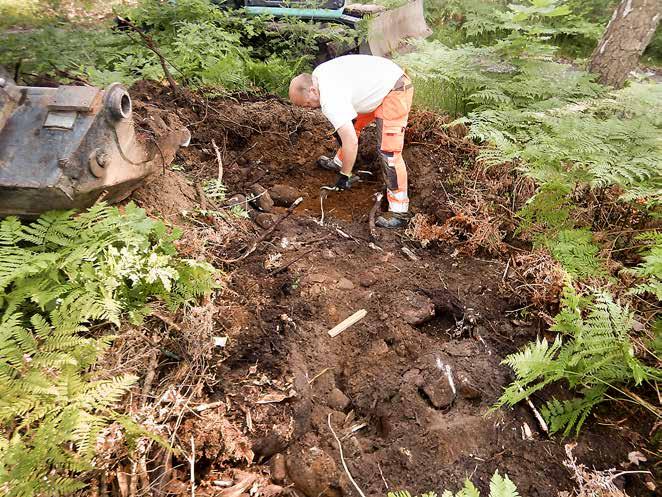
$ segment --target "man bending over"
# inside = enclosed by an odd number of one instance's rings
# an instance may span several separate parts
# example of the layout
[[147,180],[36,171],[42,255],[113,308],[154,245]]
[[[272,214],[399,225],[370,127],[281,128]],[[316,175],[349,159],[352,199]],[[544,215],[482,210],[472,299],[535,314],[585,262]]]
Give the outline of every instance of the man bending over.
[[295,105],[310,108],[320,108],[333,127],[340,139],[341,147],[333,159],[322,156],[319,162],[321,166],[338,172],[337,186],[341,191],[350,188],[353,182],[352,172],[357,155],[359,134],[364,127],[375,121],[378,135],[378,146],[390,211],[376,220],[376,225],[385,228],[399,228],[405,226],[409,219],[409,201],[407,193],[407,170],[402,155],[404,136],[413,97],[413,86],[411,81],[400,67],[386,58],[367,55],[348,55],[333,59],[320,65],[310,74],[300,74],[291,81],[289,89],[290,101]]

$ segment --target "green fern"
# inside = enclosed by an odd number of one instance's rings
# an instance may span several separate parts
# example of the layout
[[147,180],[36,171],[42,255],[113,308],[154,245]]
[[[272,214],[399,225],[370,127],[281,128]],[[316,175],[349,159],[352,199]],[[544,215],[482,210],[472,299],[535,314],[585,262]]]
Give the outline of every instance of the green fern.
[[508,356],[503,362],[515,371],[516,381],[506,389],[496,405],[513,405],[553,382],[565,381],[571,389],[580,391],[582,397],[562,402],[552,399],[542,412],[551,423],[551,432],[563,431],[566,436],[573,430],[578,431],[594,406],[604,401],[607,388],[627,384],[639,385],[645,381],[659,381],[662,377],[660,370],[646,365],[635,357],[629,334],[633,325],[633,316],[629,309],[615,302],[609,294],[596,292],[590,302],[577,296],[571,286],[565,288],[562,310],[556,318],[552,330],[559,333],[551,347],[545,339],[526,346],[523,351]]
[[[490,492],[488,497],[520,497],[515,484],[506,476],[501,476],[497,470],[492,477],[490,483]],[[480,497],[480,493],[473,483],[467,479],[464,484],[463,488],[456,493],[449,490],[443,492],[441,497]],[[408,491],[387,492],[387,497],[412,497]],[[433,492],[420,494],[420,497],[437,497],[437,493]]]
[[630,290],[630,293],[635,295],[650,294],[654,296],[657,300],[662,300],[662,233],[657,231],[653,231],[638,236],[636,240],[644,241],[646,245],[641,263],[634,268],[623,271],[638,278],[643,281]]
[[[13,217],[0,222],[0,392],[0,488],[7,496],[69,495],[85,485],[80,473],[91,469],[98,435],[111,420],[119,420],[113,409],[137,378],[129,374],[100,381],[94,378],[94,365],[111,343],[113,336],[91,338],[86,328],[89,323],[105,320],[118,324],[127,315],[137,322],[148,313],[148,301],[159,298],[173,308],[216,289],[213,267],[203,262],[179,259],[173,242],[180,233],[169,233],[162,222],[149,219],[143,211],[130,204],[123,211],[100,204],[76,217],[70,212],[50,212],[26,226]],[[138,427],[123,419],[127,431],[138,433]]]
[[553,256],[564,268],[569,274],[575,277],[582,278],[593,276],[607,277],[608,272],[603,261],[598,257],[599,247],[593,243],[591,231],[585,230],[575,229],[573,230],[561,230],[553,237],[546,237],[543,242],[550,251]]

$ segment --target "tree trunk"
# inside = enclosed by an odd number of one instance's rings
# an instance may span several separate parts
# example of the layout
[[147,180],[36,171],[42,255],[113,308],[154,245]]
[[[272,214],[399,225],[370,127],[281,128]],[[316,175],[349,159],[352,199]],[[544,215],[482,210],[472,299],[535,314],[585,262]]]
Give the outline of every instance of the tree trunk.
[[589,65],[589,71],[599,75],[599,81],[604,84],[613,86],[618,88],[622,87],[628,75],[636,66],[640,57],[652,39],[662,14],[662,0],[622,0],[613,15],[602,38],[593,53]]

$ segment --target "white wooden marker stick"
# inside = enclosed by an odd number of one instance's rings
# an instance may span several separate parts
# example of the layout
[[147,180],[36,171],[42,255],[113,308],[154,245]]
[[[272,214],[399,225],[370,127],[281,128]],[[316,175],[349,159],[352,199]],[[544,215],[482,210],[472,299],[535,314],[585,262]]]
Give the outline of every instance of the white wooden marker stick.
[[365,309],[361,309],[328,331],[329,336],[334,337],[338,335],[345,330],[362,319],[367,315],[367,311]]

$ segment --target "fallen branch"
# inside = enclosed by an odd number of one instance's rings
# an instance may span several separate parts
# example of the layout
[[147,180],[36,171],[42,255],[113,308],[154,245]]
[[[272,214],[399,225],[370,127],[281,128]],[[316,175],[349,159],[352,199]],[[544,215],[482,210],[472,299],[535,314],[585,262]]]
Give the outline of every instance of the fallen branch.
[[196,412],[202,412],[206,410],[222,406],[226,403],[223,401],[217,401],[211,403],[201,404],[192,409]]
[[167,66],[167,61],[158,48],[153,39],[129,20],[118,16],[119,21],[129,27],[141,37],[147,48],[156,54],[159,60],[165,76],[171,88],[176,95],[178,92],[178,87]]
[[228,264],[235,263],[244,259],[254,252],[259,244],[270,236],[281,223],[293,213],[294,209],[300,205],[303,200],[303,197],[298,197],[295,201],[280,218],[276,220],[272,226],[256,239],[249,249],[242,255],[236,258],[227,260],[221,260],[221,262]]
[[143,405],[147,404],[147,399],[156,375],[156,371],[158,367],[159,361],[159,355],[156,350],[153,349],[150,356],[150,360],[147,373],[145,376],[142,392]]
[[331,432],[337,443],[339,448],[340,458],[344,469],[348,477],[355,488],[361,497],[365,497],[365,495],[352,476],[348,468],[344,458],[343,450],[341,442],[337,436],[332,426],[331,421],[331,413],[329,413],[327,418],[327,422]]
[[286,264],[282,266],[271,271],[269,274],[273,276],[274,275],[278,274],[284,271],[293,264],[300,260],[307,255],[317,249],[313,248],[308,250],[302,254],[296,257],[292,260]]
[[365,309],[361,309],[349,317],[347,318],[330,330],[328,332],[329,336],[334,337],[338,335],[348,328],[356,323],[362,319],[367,315],[367,311]]
[[376,193],[374,197],[375,201],[370,211],[369,216],[369,228],[370,238],[374,241],[379,239],[379,235],[376,229],[375,222],[375,218],[376,214],[379,209],[381,202],[383,198],[383,193]]

